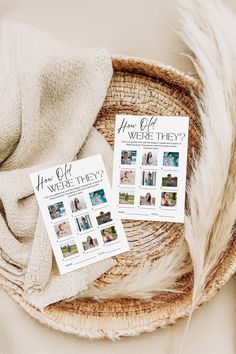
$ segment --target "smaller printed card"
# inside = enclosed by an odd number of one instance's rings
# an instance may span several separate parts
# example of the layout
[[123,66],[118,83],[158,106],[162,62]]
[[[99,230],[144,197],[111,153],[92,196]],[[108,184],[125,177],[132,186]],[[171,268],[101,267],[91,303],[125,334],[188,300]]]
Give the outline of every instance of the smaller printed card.
[[189,117],[159,116],[144,116],[116,115],[114,159],[113,172],[113,193],[116,206],[116,216],[122,219],[147,220],[184,223],[184,217],[187,155],[188,141],[188,133]]
[[77,269],[129,250],[129,247],[121,221],[114,218],[111,189],[109,181],[101,155],[97,155],[91,157],[54,167],[31,174],[30,177],[44,222],[49,236],[60,273],[64,274]]

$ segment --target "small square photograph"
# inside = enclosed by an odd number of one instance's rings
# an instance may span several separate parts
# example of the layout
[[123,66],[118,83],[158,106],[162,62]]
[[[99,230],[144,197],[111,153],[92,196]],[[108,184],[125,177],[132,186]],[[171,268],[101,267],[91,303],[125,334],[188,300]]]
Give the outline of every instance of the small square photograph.
[[167,176],[162,178],[162,186],[167,187],[177,187],[178,178],[173,176],[169,173],[168,175],[167,173]]
[[64,204],[63,202],[58,202],[52,205],[49,205],[48,208],[50,215],[51,219],[53,220],[60,217],[64,216],[66,213],[65,209]]
[[140,198],[140,205],[143,206],[155,206],[155,197],[151,194],[153,193],[148,192],[146,193],[141,195]]
[[133,190],[124,190],[119,192],[119,204],[123,204],[132,205],[134,204],[134,197],[135,191]]
[[96,218],[98,225],[101,225],[112,221],[111,214],[112,213],[108,211],[108,212],[101,211],[96,217]]
[[135,183],[135,171],[129,170],[121,170],[120,173],[120,184],[127,185],[134,185]]
[[166,207],[172,207],[176,206],[177,200],[177,193],[173,192],[162,192],[161,195],[161,206]]
[[80,232],[85,231],[93,227],[92,226],[92,225],[89,214],[85,214],[85,215],[80,216],[76,218],[77,225]]
[[90,199],[93,206],[96,206],[107,202],[107,201],[104,190],[102,189],[89,193]]
[[117,239],[118,236],[116,231],[115,226],[111,226],[111,227],[101,230],[101,234],[103,239],[104,244],[108,243]]
[[137,151],[133,150],[122,150],[121,153],[121,164],[124,165],[135,165],[137,160]]
[[76,244],[74,240],[71,240],[67,242],[60,246],[63,257],[65,258],[78,253],[77,245]]
[[164,152],[163,157],[163,166],[170,167],[178,167],[179,165],[179,152]]
[[141,177],[141,185],[144,186],[156,186],[156,172],[148,171],[143,171]]
[[72,233],[70,225],[68,221],[67,221],[60,223],[56,225],[54,225],[54,229],[58,239],[71,235]]
[[157,152],[155,151],[146,151],[148,152],[144,152],[142,158],[142,165],[147,166],[157,166]]
[[79,211],[83,210],[87,208],[83,195],[84,194],[79,194],[79,195],[75,197],[70,200],[70,206],[73,213]]
[[93,237],[89,235],[82,243],[82,244],[84,251],[94,248],[98,246],[98,243],[97,238],[94,237],[93,239]]

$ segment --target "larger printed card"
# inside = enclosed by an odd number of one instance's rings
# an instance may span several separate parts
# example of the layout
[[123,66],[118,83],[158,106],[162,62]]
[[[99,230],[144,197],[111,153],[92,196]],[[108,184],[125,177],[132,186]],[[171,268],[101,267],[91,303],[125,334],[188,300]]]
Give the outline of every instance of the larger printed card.
[[188,129],[189,117],[159,116],[142,116],[116,115],[114,159],[113,172],[113,193],[116,205],[116,215],[122,219],[147,220],[173,222],[184,222],[185,191],[188,138]]
[[60,273],[64,274],[103,259],[111,257],[118,254],[130,250],[121,221],[114,218],[111,190],[110,184],[106,173],[105,168],[101,155],[96,155],[91,157],[66,164],[54,167],[31,174],[30,176],[40,209],[51,243]]

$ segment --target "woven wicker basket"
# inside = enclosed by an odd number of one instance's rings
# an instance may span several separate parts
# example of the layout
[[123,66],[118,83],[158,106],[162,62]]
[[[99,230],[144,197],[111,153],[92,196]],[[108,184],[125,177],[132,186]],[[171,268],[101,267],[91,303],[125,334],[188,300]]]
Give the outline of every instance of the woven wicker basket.
[[[200,85],[198,81],[174,69],[152,61],[121,57],[113,57],[114,75],[106,99],[95,124],[96,128],[104,135],[109,143],[113,146],[114,130],[114,120],[116,114],[178,115],[188,115],[190,119],[189,154],[187,173],[189,177],[191,173],[191,155],[200,153],[199,148],[201,129],[191,93],[200,89]],[[178,287],[185,291],[181,293],[159,293],[150,300],[117,299],[100,302],[89,299],[77,300],[55,304],[50,306],[42,312],[35,309],[25,302],[20,294],[12,292],[12,296],[34,317],[44,324],[67,333],[72,333],[83,337],[96,338],[106,337],[115,338],[122,336],[135,335],[174,323],[177,319],[188,315],[191,299],[192,273],[179,280]],[[118,279],[130,272],[139,264],[141,259],[148,259],[153,261],[167,252],[176,245],[183,236],[183,225],[157,222],[131,221],[124,221],[124,225],[131,249],[131,251],[117,257],[117,265],[99,279],[95,284],[99,287]],[[236,233],[228,248],[209,277],[201,303],[209,300],[233,274],[236,268]]]

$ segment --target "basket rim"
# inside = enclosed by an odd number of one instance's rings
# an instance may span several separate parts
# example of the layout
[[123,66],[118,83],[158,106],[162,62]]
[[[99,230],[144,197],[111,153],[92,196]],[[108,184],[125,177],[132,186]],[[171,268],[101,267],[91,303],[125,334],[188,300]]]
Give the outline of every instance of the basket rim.
[[113,69],[118,70],[127,71],[132,73],[135,72],[140,73],[147,76],[161,79],[168,83],[173,82],[182,89],[186,90],[189,92],[199,92],[202,87],[200,79],[196,77],[191,76],[184,72],[169,65],[164,64],[156,60],[152,59],[130,56],[115,54],[111,55]]

